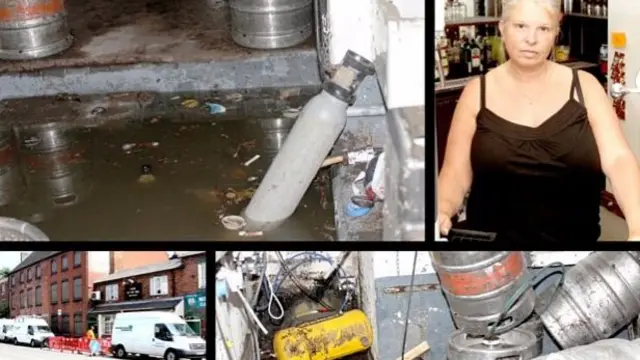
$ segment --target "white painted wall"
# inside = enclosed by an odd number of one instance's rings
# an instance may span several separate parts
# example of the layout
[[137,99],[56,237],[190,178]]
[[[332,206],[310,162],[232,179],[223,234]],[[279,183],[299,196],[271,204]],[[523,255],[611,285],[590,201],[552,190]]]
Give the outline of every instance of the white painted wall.
[[[626,56],[626,83],[628,87],[636,87],[635,80],[637,72],[640,70],[640,31],[637,26],[638,18],[638,14],[640,14],[640,2],[636,1],[616,0],[610,0],[608,4],[608,30],[610,35],[613,32],[625,32],[627,37]],[[630,94],[626,96],[626,120],[621,122],[624,133],[636,157],[640,157],[640,94]],[[610,44],[609,49],[609,65],[613,60],[613,55],[616,50]],[[609,182],[607,182],[607,190],[611,192],[611,187]],[[611,65],[609,68],[609,76],[611,69]],[[610,89],[611,83],[608,84]]]
[[388,109],[416,106],[423,106],[425,95],[425,35],[426,31],[424,17],[426,6],[425,1],[403,0],[378,0],[373,15],[374,20],[373,47],[375,54],[374,62],[376,67],[378,82],[382,90],[386,105]]
[[435,12],[435,31],[437,32],[446,30],[445,29],[445,0],[435,0],[434,3],[435,9],[434,14]]
[[[373,273],[375,278],[380,278],[394,276],[410,276],[412,272],[414,252],[394,252],[386,251],[384,252],[372,252],[373,264]],[[587,251],[579,252],[537,252],[535,251],[530,253],[533,267],[541,267],[549,264],[553,262],[561,262],[566,265],[572,265],[579,261],[592,252]],[[436,273],[431,264],[429,252],[418,252],[415,275]]]

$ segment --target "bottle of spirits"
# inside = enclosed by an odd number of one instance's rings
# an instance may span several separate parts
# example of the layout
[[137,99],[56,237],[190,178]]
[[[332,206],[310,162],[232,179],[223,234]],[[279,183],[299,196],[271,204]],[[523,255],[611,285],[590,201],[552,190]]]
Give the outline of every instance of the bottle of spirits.
[[483,73],[482,56],[482,51],[476,40],[472,38],[469,43],[469,47],[470,61],[468,64],[468,72],[470,76],[479,75]]

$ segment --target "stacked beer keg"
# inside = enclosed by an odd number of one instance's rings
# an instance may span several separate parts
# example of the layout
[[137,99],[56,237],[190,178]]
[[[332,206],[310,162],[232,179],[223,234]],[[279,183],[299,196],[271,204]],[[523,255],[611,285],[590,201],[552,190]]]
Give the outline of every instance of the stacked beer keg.
[[448,360],[479,360],[500,359],[511,356],[524,360],[532,359],[541,354],[541,341],[542,325],[537,317],[532,317],[535,305],[535,294],[529,282],[527,262],[523,252],[476,251],[454,252],[432,252],[432,263],[438,275],[442,289],[448,301],[453,319],[457,329],[448,337]]
[[432,252],[432,261],[440,280],[441,287],[448,301],[457,330],[452,333],[448,341],[448,360],[493,360],[511,358],[523,360],[534,359],[542,354],[542,340],[545,328],[562,349],[566,349],[589,344],[601,346],[593,343],[613,336],[640,314],[640,254],[636,252],[594,252],[567,271],[560,287],[549,286],[536,299],[524,252],[478,252]]

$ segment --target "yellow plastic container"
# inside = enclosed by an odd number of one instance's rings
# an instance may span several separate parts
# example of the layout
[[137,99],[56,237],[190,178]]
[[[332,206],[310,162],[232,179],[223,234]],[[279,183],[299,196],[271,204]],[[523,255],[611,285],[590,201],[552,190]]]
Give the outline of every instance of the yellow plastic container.
[[371,347],[373,340],[373,331],[370,321],[364,312],[360,310],[351,310],[343,314],[294,327],[281,330],[275,333],[273,341],[274,352],[277,360],[334,360],[367,350]]

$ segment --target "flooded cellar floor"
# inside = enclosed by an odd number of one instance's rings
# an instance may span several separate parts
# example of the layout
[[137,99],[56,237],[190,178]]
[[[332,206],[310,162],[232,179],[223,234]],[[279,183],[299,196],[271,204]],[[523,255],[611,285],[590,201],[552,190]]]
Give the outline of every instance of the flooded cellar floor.
[[[174,94],[128,93],[86,97],[63,94],[53,97],[3,101],[0,114],[3,124],[11,124],[19,147],[13,167],[2,166],[0,173],[0,192],[6,205],[0,209],[0,215],[23,219],[36,225],[53,240],[329,240],[335,239],[333,200],[329,170],[321,170],[293,217],[277,230],[255,237],[241,237],[239,232],[225,229],[219,219],[226,215],[238,215],[247,204],[295,119],[291,114],[317,92],[318,88],[296,88],[292,89],[266,89],[236,92]],[[73,139],[68,145],[60,144],[59,139]],[[47,139],[58,139],[58,150]]]

